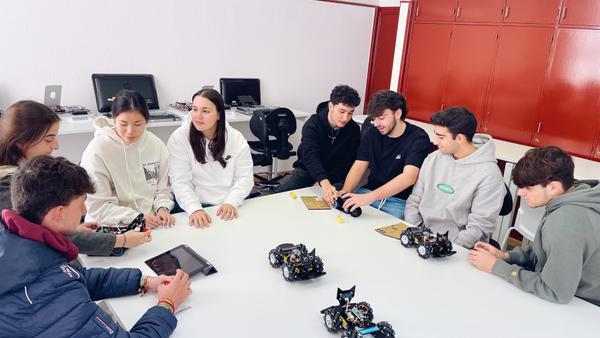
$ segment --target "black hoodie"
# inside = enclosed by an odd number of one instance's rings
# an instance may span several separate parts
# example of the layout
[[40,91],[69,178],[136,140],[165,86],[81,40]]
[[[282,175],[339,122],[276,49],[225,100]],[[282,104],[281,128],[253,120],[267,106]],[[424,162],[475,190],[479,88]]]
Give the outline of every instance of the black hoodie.
[[343,182],[355,159],[358,148],[360,144],[360,128],[356,122],[351,120],[342,128],[335,130],[329,125],[328,118],[328,107],[326,106],[309,118],[302,129],[302,138],[298,150],[298,160],[292,165],[296,168],[300,168],[308,171],[314,180],[317,182],[327,178],[332,184],[338,182]]

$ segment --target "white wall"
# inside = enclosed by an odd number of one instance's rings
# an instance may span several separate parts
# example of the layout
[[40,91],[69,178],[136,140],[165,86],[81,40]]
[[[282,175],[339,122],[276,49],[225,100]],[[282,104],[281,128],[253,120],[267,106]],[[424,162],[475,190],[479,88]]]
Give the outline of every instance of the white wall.
[[62,84],[62,104],[82,104],[92,109],[96,108],[91,79],[91,73],[153,73],[156,79],[161,108],[176,100],[186,100],[204,84],[213,84],[217,89],[219,77],[257,77],[261,79],[262,95],[265,104],[286,106],[312,112],[317,103],[327,98],[332,87],[342,82],[357,89],[362,97],[365,89],[374,12],[374,8],[305,0],[98,0],[94,1],[68,0],[20,0],[0,2],[0,109],[20,99],[43,100],[44,85]]

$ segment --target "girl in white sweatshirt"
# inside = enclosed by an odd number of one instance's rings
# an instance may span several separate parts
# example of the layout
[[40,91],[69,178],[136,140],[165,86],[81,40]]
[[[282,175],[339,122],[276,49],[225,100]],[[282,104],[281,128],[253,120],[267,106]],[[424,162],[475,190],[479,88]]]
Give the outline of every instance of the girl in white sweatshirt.
[[94,123],[96,129],[94,137],[83,153],[81,164],[95,183],[96,193],[89,195],[86,201],[87,213],[86,218],[106,225],[128,225],[140,212],[145,215],[146,224],[152,228],[160,225],[169,226],[174,225],[174,218],[169,214],[174,204],[168,181],[168,154],[165,144],[157,137],[145,129],[149,119],[149,112],[145,100],[141,94],[134,91],[122,90],[115,97],[112,106],[113,122],[105,117],[98,117]]
[[205,227],[213,221],[203,209],[203,205],[221,205],[215,214],[225,221],[238,217],[237,209],[253,188],[253,164],[248,143],[240,132],[228,125],[225,120],[225,111],[222,96],[214,89],[203,89],[193,95],[191,118],[172,134],[167,145],[170,155],[170,167],[169,174],[177,203],[190,215],[190,224],[199,227]]

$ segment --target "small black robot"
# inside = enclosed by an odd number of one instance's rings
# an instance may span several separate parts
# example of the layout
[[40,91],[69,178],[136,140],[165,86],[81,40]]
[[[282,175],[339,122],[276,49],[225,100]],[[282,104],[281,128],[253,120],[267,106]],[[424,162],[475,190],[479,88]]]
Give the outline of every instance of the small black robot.
[[367,302],[351,303],[351,299],[355,296],[355,285],[350,290],[342,290],[338,288],[337,293],[337,299],[340,305],[335,305],[320,311],[324,316],[324,322],[327,329],[331,332],[335,333],[342,331],[341,338],[376,337],[386,338],[395,337],[395,333],[390,324],[384,321],[377,323],[373,323],[373,310]]
[[319,277],[326,274],[323,270],[323,263],[320,257],[316,256],[314,248],[310,253],[304,244],[295,245],[290,243],[285,243],[278,246],[274,249],[270,250],[269,255],[269,262],[273,268],[282,267],[282,273],[285,280],[292,281]]
[[359,217],[362,213],[362,211],[360,207],[358,207],[353,211],[351,213],[349,209],[345,209],[343,208],[344,202],[348,199],[346,198],[338,197],[336,200],[335,204],[335,208],[347,214],[349,214],[353,217]]
[[[145,220],[144,218],[144,214],[140,213],[129,225],[125,226],[115,226],[103,225],[96,228],[96,232],[122,234],[126,232],[134,230],[138,227],[140,232],[144,232],[150,230],[146,226]],[[114,248],[110,256],[119,256],[123,255],[127,248],[123,247],[118,248]]]
[[411,247],[417,247],[418,255],[422,258],[427,259],[431,257],[440,257],[451,256],[457,252],[452,250],[452,244],[448,237],[448,232],[441,234],[437,233],[435,236],[430,229],[423,226],[417,227],[410,227],[406,229],[401,233],[400,240],[402,245],[408,248]]

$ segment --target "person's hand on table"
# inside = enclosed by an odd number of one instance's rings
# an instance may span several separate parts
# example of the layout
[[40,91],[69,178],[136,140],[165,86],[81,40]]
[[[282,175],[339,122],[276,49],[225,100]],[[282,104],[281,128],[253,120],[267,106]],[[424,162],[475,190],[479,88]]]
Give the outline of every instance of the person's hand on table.
[[478,269],[485,272],[491,273],[494,265],[498,259],[495,255],[485,250],[478,249],[474,249],[469,251],[468,259],[470,263]]
[[159,300],[166,299],[172,302],[174,306],[174,312],[192,292],[190,286],[191,282],[190,282],[188,274],[181,269],[177,269],[175,276],[170,276],[171,280],[167,283],[163,282],[157,286],[157,291]]
[[477,242],[474,247],[474,250],[479,251],[487,252],[492,255],[499,259],[507,261],[509,258],[509,256],[508,252],[505,252],[500,250],[493,246],[488,243],[482,242]]
[[172,227],[175,223],[175,219],[166,208],[159,208],[156,216],[159,218],[159,221],[162,226],[167,227]]
[[237,213],[237,209],[232,205],[225,203],[221,205],[217,211],[216,215],[221,219],[226,221],[231,220],[237,218],[238,214]]
[[115,247],[133,248],[152,241],[152,231],[148,228],[147,231],[143,232],[132,230],[118,235],[115,243]]
[[162,225],[162,221],[159,217],[158,215],[146,215],[144,219],[145,219],[146,225],[151,229],[158,227]]
[[328,179],[323,179],[325,180],[320,181],[320,184],[322,189],[323,199],[329,203],[330,205],[334,205],[337,198],[337,189],[330,183]]
[[191,226],[193,226],[201,228],[205,228],[209,226],[209,225],[212,221],[211,217],[203,210],[198,210],[194,212],[189,216],[189,222]]
[[148,276],[146,276],[144,287],[145,289],[150,291],[157,292],[159,286],[164,283],[165,284],[170,284],[170,283],[173,278],[173,276],[160,275],[156,277]]
[[342,199],[343,198],[347,199],[344,203],[343,208],[348,210],[351,212],[355,210],[356,208],[369,205],[376,200],[373,196],[372,192],[370,192],[365,194],[349,193],[342,195]]

